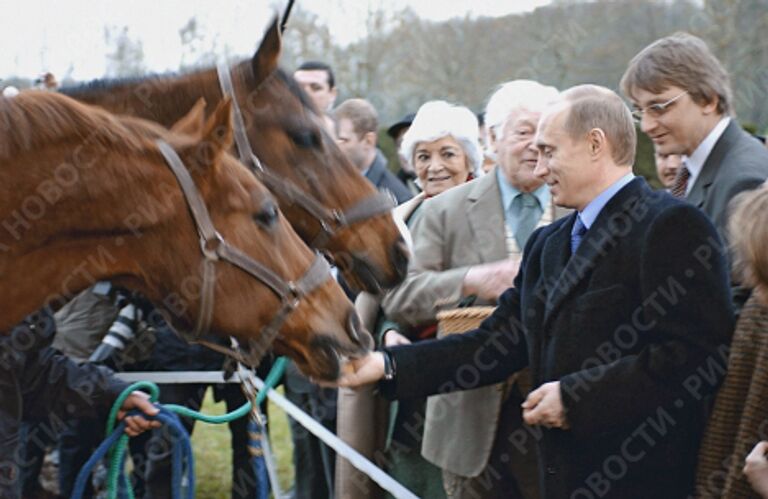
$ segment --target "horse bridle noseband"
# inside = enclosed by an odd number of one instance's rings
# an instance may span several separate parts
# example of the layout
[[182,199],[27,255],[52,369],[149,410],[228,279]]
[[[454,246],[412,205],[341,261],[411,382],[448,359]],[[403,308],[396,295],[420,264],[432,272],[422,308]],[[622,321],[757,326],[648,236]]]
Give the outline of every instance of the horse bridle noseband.
[[229,68],[226,64],[218,64],[217,71],[223,95],[231,98],[233,107],[234,137],[241,162],[249,167],[268,189],[292,204],[299,206],[318,222],[319,230],[310,243],[313,248],[323,249],[339,230],[361,221],[390,212],[397,205],[392,195],[382,192],[366,198],[344,211],[330,210],[310,195],[291,182],[284,179],[267,170],[252,150],[247,136],[245,124],[237,101]]
[[[176,152],[170,145],[159,139],[156,143],[179,184],[191,214],[199,236],[201,251],[203,255],[203,279],[200,297],[200,310],[193,334],[194,340],[250,366],[255,367],[269,349],[288,316],[300,303],[303,298],[332,277],[329,264],[320,254],[316,253],[314,261],[305,274],[297,281],[287,281],[262,264],[256,261],[236,247],[229,244],[214,227],[207,208],[189,172]],[[249,339],[247,352],[232,349],[200,339],[202,335],[208,332],[212,321],[214,302],[214,290],[216,278],[215,265],[217,261],[224,261],[240,269],[265,284],[281,301],[281,307],[271,321],[262,331],[258,340]]]

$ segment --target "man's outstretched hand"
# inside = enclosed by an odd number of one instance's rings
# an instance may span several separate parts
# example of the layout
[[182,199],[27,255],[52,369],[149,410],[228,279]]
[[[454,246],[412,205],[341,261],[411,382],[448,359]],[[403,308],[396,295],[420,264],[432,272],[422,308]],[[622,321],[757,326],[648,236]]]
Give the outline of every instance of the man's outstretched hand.
[[350,360],[342,366],[342,374],[337,382],[337,386],[355,388],[376,382],[384,378],[384,358],[382,352],[370,352],[366,356],[356,359]]
[[155,428],[159,428],[161,424],[159,421],[150,421],[139,415],[125,417],[128,411],[133,409],[137,409],[149,416],[155,416],[159,413],[159,409],[151,402],[148,394],[140,391],[133,391],[126,399],[123,404],[120,411],[118,411],[118,419],[125,419],[126,425],[125,433],[132,437],[134,437],[148,430]]

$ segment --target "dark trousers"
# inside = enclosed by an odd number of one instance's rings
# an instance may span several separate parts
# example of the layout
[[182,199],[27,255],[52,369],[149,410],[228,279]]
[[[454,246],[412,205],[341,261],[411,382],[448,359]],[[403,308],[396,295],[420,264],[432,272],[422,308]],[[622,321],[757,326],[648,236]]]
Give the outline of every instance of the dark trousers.
[[56,442],[57,430],[49,421],[30,424],[23,424],[23,430],[21,434],[22,442],[24,442],[24,457],[25,465],[22,469],[22,497],[29,498],[35,497],[42,493],[42,487],[40,483],[40,475],[47,450],[53,446]]

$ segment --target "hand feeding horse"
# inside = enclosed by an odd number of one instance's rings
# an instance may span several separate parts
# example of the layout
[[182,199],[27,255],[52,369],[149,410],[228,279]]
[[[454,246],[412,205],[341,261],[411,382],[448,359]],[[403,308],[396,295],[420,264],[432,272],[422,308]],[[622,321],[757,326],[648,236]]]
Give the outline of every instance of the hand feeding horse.
[[308,375],[333,381],[338,375],[340,356],[361,354],[370,344],[366,335],[360,333],[353,308],[331,276],[324,261],[306,247],[280,213],[272,196],[243,165],[226,152],[232,145],[231,105],[225,98],[205,122],[188,117],[178,126],[193,135],[169,132],[156,125],[133,118],[120,118],[57,94],[25,92],[12,99],[0,99],[0,301],[3,305],[0,331],[5,331],[45,303],[59,304],[99,279],[107,279],[145,294],[180,331],[214,331],[252,344],[263,330],[272,331],[278,353],[288,353]]
[[[213,106],[222,100],[224,92],[232,94],[242,113],[245,141],[238,140],[242,162],[251,162],[250,148],[256,155],[255,163],[265,165],[257,174],[278,199],[283,212],[304,241],[330,255],[353,288],[376,292],[399,283],[405,276],[408,259],[407,249],[390,213],[391,204],[356,170],[325,131],[320,114],[292,77],[278,67],[281,45],[280,29],[275,18],[254,56],[222,72],[212,68],[180,76],[151,77],[132,80],[98,81],[79,87],[63,89],[63,93],[86,103],[98,105],[112,112],[137,116],[170,126],[201,97]],[[219,80],[232,80],[228,90],[223,90]]]

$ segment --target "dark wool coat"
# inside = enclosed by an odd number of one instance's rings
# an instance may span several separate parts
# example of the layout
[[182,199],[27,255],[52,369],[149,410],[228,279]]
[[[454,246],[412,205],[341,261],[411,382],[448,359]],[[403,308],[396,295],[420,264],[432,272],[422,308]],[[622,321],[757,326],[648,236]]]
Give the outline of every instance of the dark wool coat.
[[558,380],[570,430],[540,428],[508,437],[516,440],[537,439],[540,452],[540,475],[543,496],[548,499],[577,498],[682,498],[693,490],[695,459],[704,421],[704,400],[715,391],[724,373],[725,350],[734,326],[726,263],[715,227],[699,210],[664,193],[653,192],[641,178],[627,184],[605,206],[572,257],[569,238],[575,213],[535,232],[529,240],[515,285],[503,294],[497,310],[474,332],[392,349],[397,375],[393,381],[382,382],[380,388],[388,397],[414,397],[495,383],[530,365],[534,386]]

